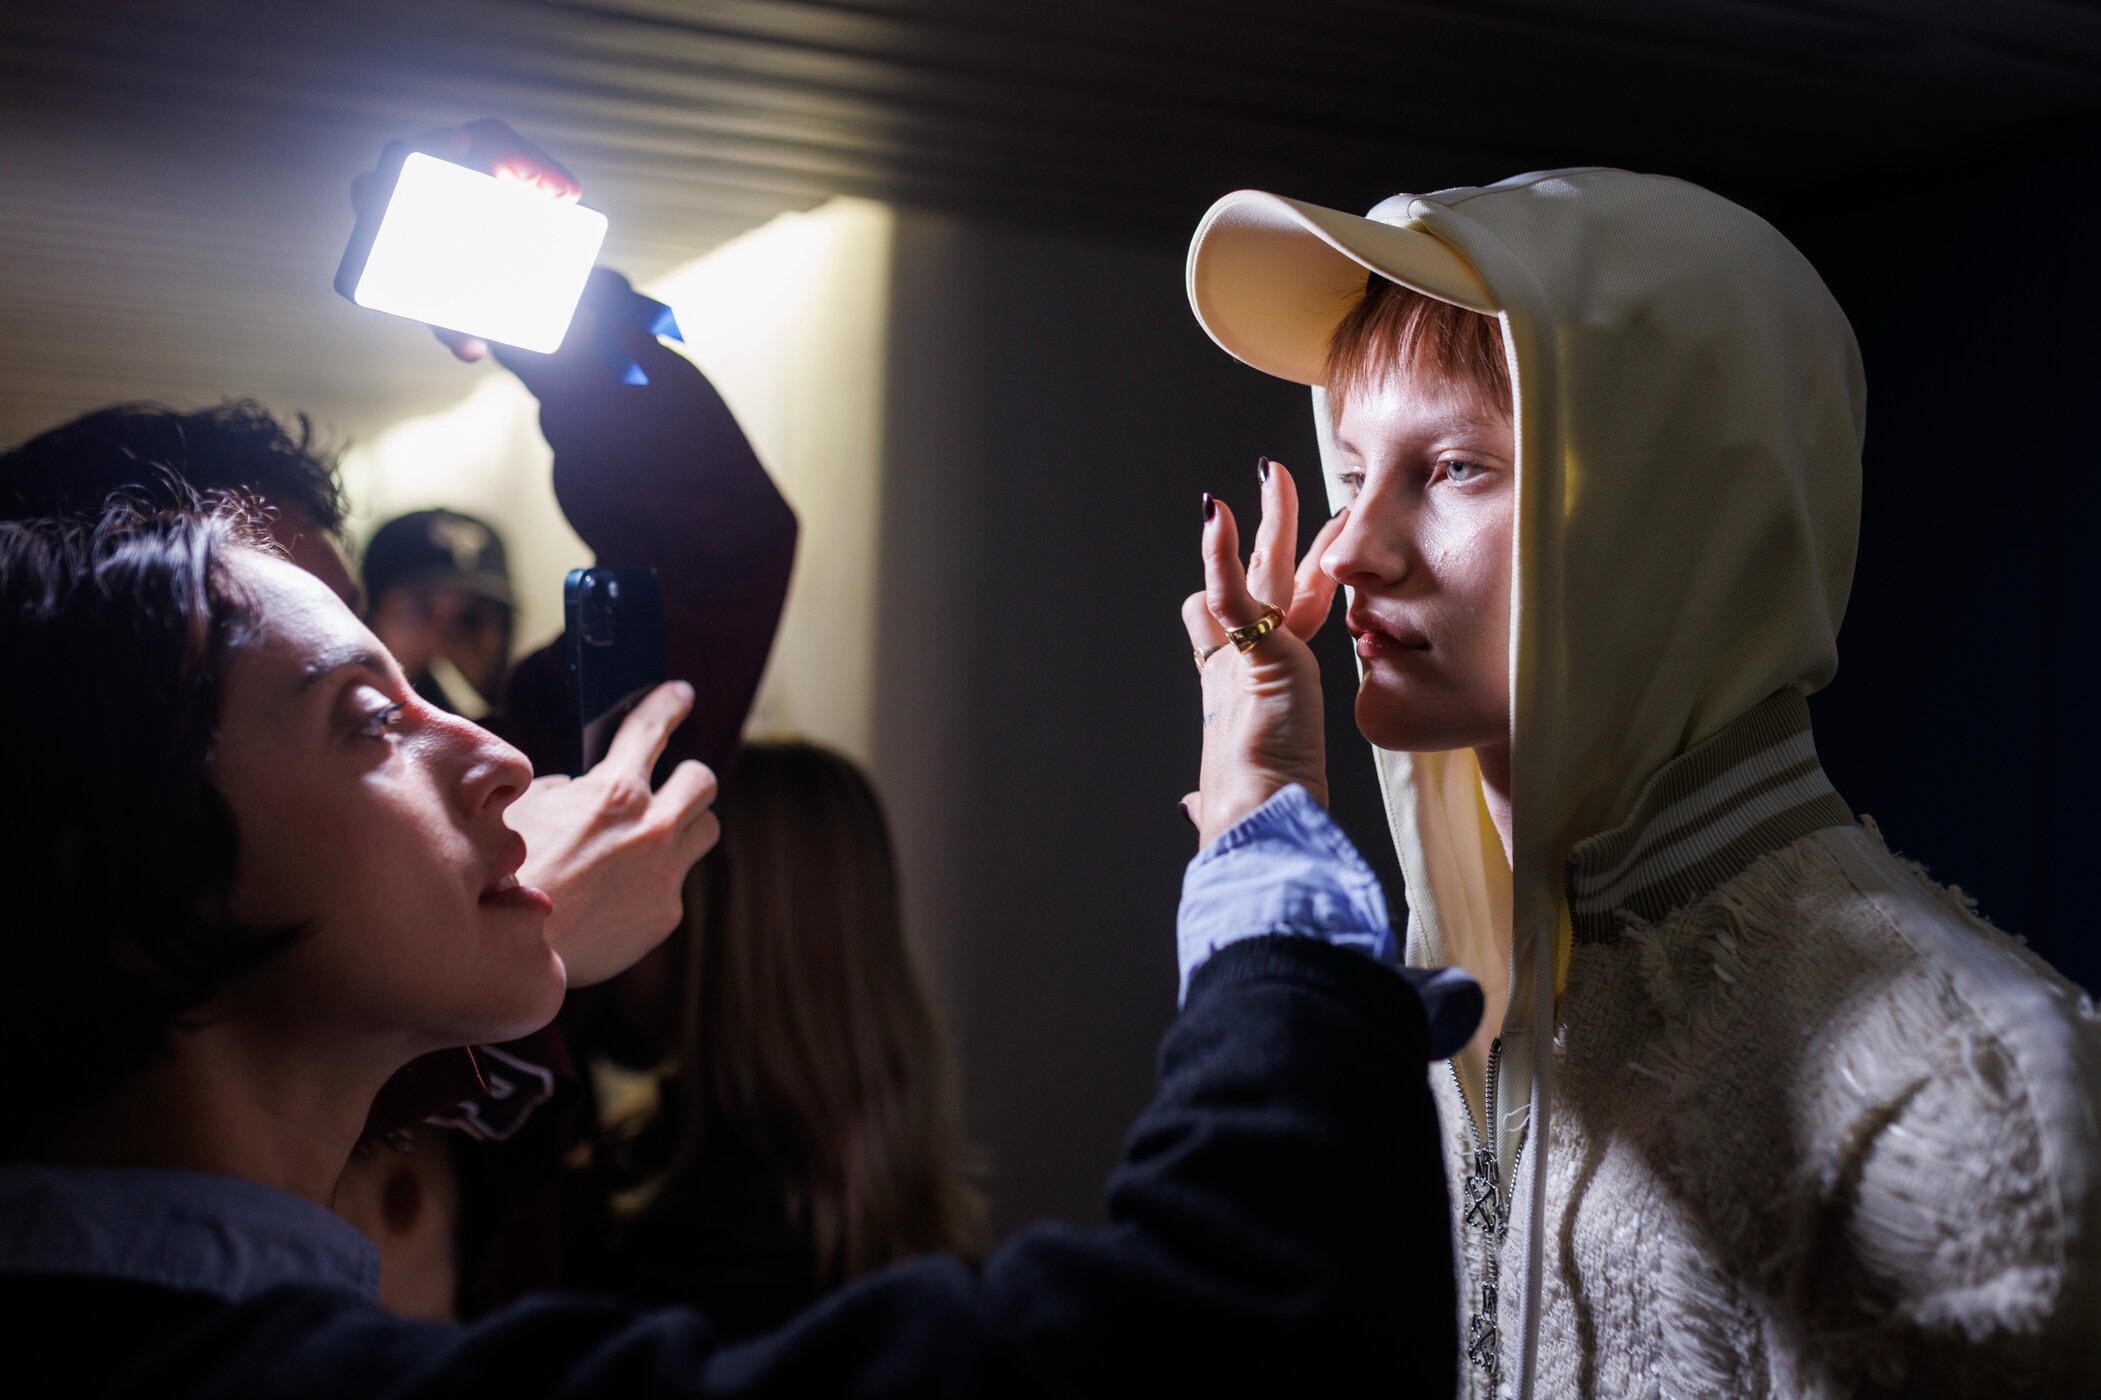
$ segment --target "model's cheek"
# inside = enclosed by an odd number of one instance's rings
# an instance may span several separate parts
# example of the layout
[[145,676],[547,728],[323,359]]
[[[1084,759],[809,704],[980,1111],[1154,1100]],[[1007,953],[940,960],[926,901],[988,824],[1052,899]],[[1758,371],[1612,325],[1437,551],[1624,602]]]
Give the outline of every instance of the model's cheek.
[[1487,504],[1468,501],[1452,503],[1448,502],[1427,513],[1420,528],[1420,545],[1423,558],[1449,588],[1474,595],[1479,580],[1495,576],[1499,570],[1506,570],[1509,552],[1508,513]]
[[[1446,574],[1447,590],[1459,604],[1470,627],[1488,635],[1478,638],[1489,651],[1507,642],[1511,588],[1511,549],[1506,517],[1502,519],[1475,520],[1452,552],[1453,564]],[[1478,656],[1481,651],[1470,649],[1470,655]]]

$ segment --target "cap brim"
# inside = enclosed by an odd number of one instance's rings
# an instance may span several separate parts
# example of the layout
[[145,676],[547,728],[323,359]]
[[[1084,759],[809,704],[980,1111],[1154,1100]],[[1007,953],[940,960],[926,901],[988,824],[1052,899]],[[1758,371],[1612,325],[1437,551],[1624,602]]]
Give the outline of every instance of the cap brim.
[[1321,381],[1330,335],[1364,289],[1367,273],[1374,272],[1437,299],[1492,316],[1500,310],[1470,263],[1462,255],[1422,229],[1384,223],[1258,191],[1240,191],[1218,200],[1204,216],[1192,241],[1187,266],[1188,295],[1198,320],[1224,350],[1259,370],[1309,386]]

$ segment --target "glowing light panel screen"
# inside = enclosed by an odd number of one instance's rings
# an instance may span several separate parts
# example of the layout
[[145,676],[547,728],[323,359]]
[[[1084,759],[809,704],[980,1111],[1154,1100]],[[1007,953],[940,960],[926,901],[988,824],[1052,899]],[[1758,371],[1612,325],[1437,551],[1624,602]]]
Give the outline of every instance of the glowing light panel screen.
[[497,342],[547,354],[559,348],[606,233],[608,221],[601,212],[553,199],[530,183],[505,181],[416,152],[407,157],[351,299],[359,305]]

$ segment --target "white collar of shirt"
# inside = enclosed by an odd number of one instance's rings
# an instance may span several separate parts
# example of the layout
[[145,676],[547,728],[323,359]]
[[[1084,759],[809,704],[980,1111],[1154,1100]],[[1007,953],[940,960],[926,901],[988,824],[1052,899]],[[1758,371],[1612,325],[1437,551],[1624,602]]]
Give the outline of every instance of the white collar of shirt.
[[346,1221],[318,1205],[258,1183],[226,1175],[160,1169],[64,1167],[0,1163],[0,1273],[84,1275],[129,1280],[241,1302],[276,1285],[299,1283],[333,1287],[371,1301],[376,1295],[379,1264],[376,1248]]

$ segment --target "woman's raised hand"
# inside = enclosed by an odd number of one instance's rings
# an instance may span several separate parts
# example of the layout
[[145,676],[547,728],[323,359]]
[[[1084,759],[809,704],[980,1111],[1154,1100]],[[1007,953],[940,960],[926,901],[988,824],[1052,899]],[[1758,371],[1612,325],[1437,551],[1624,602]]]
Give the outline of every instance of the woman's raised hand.
[[[1240,561],[1237,525],[1228,506],[1206,495],[1202,551],[1206,587],[1185,601],[1182,614],[1193,647],[1210,655],[1201,665],[1204,725],[1200,788],[1184,802],[1205,846],[1289,784],[1301,784],[1324,806],[1327,799],[1321,691],[1317,664],[1306,644],[1328,615],[1337,585],[1319,569],[1321,555],[1340,530],[1347,514],[1339,514],[1323,527],[1296,568],[1293,553],[1298,521],[1297,489],[1289,471],[1265,458],[1262,465],[1262,517],[1245,567]],[[1266,619],[1265,603],[1281,614],[1279,623],[1243,652],[1227,634],[1237,628],[1246,636]]]

